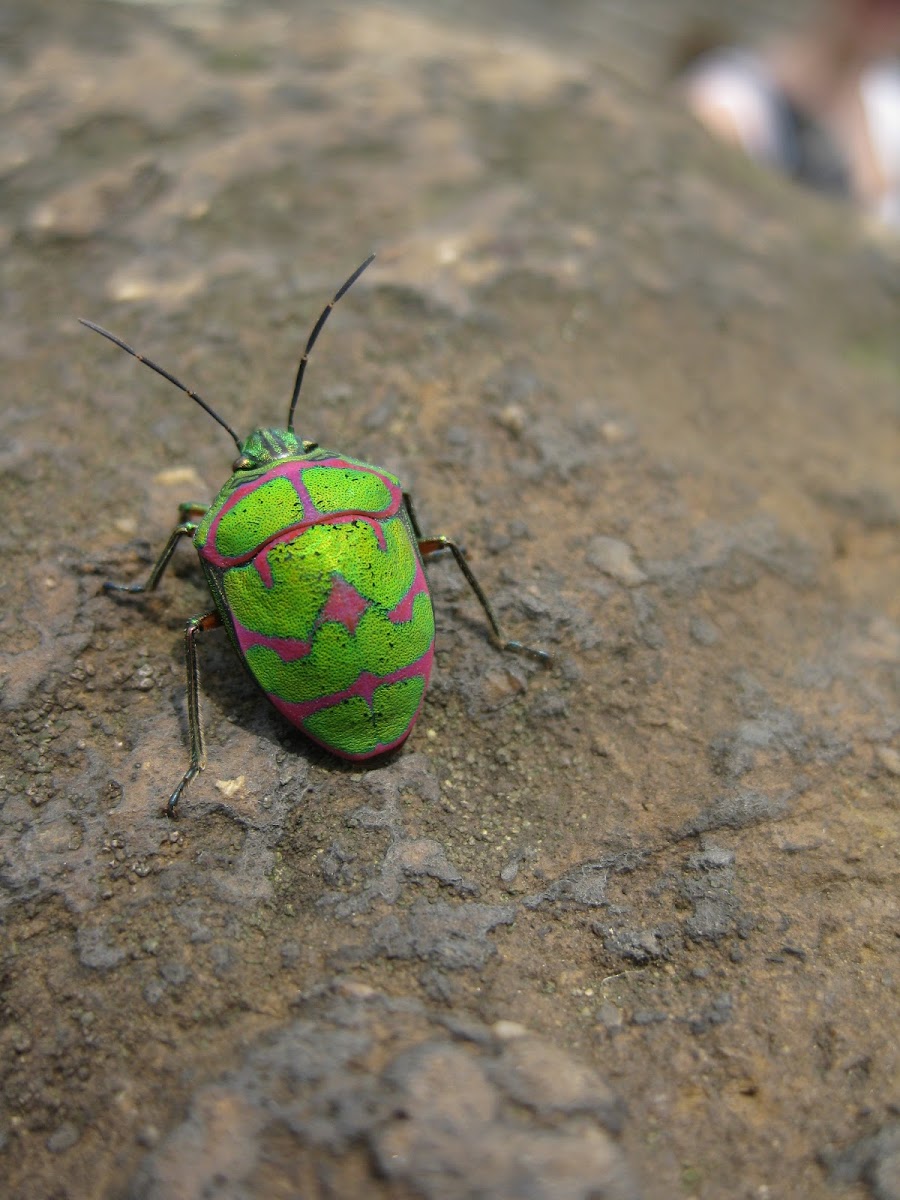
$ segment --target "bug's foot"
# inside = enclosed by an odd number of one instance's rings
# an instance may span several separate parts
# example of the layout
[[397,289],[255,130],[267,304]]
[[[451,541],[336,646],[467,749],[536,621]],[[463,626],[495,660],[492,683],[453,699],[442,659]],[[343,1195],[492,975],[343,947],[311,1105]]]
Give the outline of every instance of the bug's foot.
[[528,646],[515,640],[509,640],[501,644],[502,650],[515,652],[531,658],[545,665],[549,665],[552,659],[550,654],[542,650]]
[[194,762],[187,770],[170,797],[165,810],[165,816],[169,819],[177,819],[177,806],[184,790],[187,786],[203,768],[201,764]]
[[172,820],[176,820],[178,816],[177,807],[183,791],[186,785],[194,775],[196,771],[189,769],[174,790],[170,797],[166,806],[165,813],[166,818]]

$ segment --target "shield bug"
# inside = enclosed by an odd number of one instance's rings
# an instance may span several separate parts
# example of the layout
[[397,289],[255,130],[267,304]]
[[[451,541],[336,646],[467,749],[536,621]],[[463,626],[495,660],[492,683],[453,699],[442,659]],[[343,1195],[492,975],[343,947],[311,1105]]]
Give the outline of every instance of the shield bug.
[[547,661],[549,655],[506,638],[488,600],[458,544],[446,536],[424,537],[409,495],[391,472],[296,436],[294,416],[309,356],[333,307],[372,262],[373,254],[340,287],[314,324],[298,366],[285,428],[256,428],[245,440],[195,392],[111,333],[89,321],[81,321],[185,392],[227,431],[238,448],[231,475],[211,505],[182,504],[180,518],[143,584],[104,583],[106,592],[144,593],[154,591],[180,540],[189,536],[197,551],[215,605],[189,620],[185,628],[190,763],[168,800],[166,815],[173,818],[184,788],[205,766],[204,734],[199,711],[198,636],[222,624],[240,658],[266,696],[288,721],[337,757],[363,761],[396,748],[407,738],[420,712],[433,663],[434,617],[422,559],[439,551],[449,551],[478,599],[498,647]]

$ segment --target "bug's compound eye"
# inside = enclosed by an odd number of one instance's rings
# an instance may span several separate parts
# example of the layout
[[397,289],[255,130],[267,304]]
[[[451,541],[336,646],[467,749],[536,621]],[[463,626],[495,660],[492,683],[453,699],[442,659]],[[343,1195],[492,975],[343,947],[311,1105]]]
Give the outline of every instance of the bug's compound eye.
[[237,471],[247,469],[253,466],[253,461],[247,455],[242,455],[235,459],[232,465],[232,470]]
[[318,443],[312,441],[304,440],[302,444],[304,452],[308,453],[318,448]]

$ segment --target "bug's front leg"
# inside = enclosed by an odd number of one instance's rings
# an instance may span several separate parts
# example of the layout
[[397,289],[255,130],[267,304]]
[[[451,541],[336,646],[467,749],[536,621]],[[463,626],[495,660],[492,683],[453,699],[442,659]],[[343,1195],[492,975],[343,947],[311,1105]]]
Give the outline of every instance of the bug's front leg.
[[164,548],[151,569],[148,579],[142,584],[125,584],[108,581],[104,582],[103,589],[108,592],[124,592],[132,594],[139,594],[155,590],[163,573],[169,562],[179,541],[186,536],[193,537],[198,527],[198,521],[207,511],[206,506],[191,502],[179,505],[180,523],[171,533]]
[[456,563],[478,600],[485,614],[497,644],[501,649],[521,653],[545,664],[550,662],[550,655],[546,652],[526,645],[518,641],[507,638],[481,586],[468,563],[461,547],[451,539],[443,535],[429,538],[423,537],[409,494],[404,492],[404,504],[417,540],[420,553],[424,557],[442,550],[450,550]]
[[185,654],[187,678],[187,709],[190,744],[190,764],[170,797],[166,807],[166,816],[172,819],[176,818],[176,807],[183,791],[187,785],[205,767],[205,745],[199,709],[199,670],[196,641],[199,634],[222,624],[221,619],[216,610],[191,618],[185,626]]

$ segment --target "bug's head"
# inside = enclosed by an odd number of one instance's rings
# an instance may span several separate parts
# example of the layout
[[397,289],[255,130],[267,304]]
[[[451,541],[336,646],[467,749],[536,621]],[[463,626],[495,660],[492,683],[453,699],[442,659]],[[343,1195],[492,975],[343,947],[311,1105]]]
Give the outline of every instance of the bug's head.
[[251,433],[241,445],[241,453],[231,466],[234,471],[251,471],[266,467],[280,460],[309,453],[317,447],[316,443],[298,438],[292,430],[266,429],[257,429]]

